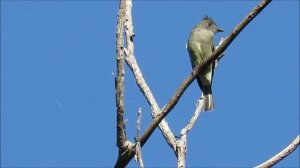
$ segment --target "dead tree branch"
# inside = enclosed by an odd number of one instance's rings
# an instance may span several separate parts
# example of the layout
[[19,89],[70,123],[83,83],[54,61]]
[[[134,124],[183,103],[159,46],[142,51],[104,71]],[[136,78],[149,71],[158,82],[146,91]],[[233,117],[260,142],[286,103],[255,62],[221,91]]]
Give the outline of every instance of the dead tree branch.
[[200,114],[202,110],[203,104],[203,102],[201,98],[200,100],[198,100],[196,107],[196,109],[193,116],[192,117],[189,122],[186,126],[186,127],[181,130],[180,134],[181,136],[185,135],[192,129]]
[[296,150],[300,143],[300,135],[298,135],[287,147],[277,154],[265,162],[258,166],[255,167],[257,168],[269,168],[273,166],[282,160]]
[[178,140],[176,145],[177,149],[176,147],[177,161],[177,167],[180,168],[185,168],[186,158],[187,145],[186,144],[187,137],[186,134],[185,134],[180,137],[180,140]]
[[[136,161],[140,166],[140,168],[144,168],[144,164],[142,159],[142,155],[140,143],[139,141],[136,141]],[[141,127],[140,127],[142,115],[142,108],[139,108],[138,113],[137,125],[136,136],[136,140],[138,140],[140,133]]]
[[[132,2],[131,0],[126,1],[127,5],[126,10],[125,31],[128,47],[128,49],[125,48],[125,59],[127,64],[131,70],[136,80],[136,83],[140,90],[143,94],[147,101],[150,107],[152,112],[151,113],[152,117],[154,118],[158,115],[161,110],[158,105],[150,89],[145,80],[139,67],[136,59],[134,55],[133,30],[133,25],[131,12]],[[169,146],[175,151],[176,147],[176,139],[174,135],[170,129],[167,122],[163,119],[161,123],[159,123],[159,127],[161,131]]]
[[120,5],[117,27],[116,39],[116,51],[117,56],[116,60],[117,64],[117,75],[115,78],[116,99],[117,117],[117,145],[120,151],[124,150],[127,139],[125,130],[124,115],[124,51],[123,34],[124,12],[124,2],[121,2]]
[[126,7],[125,1],[127,0],[121,0],[120,3],[118,17],[116,35],[116,52],[117,58],[116,56],[117,68],[117,75],[115,78],[116,99],[117,119],[117,144],[119,152],[118,157],[118,161],[121,161],[123,157],[123,153],[130,147],[134,145],[129,141],[127,139],[125,127],[124,116],[124,73],[125,75],[124,66],[124,39],[123,34],[124,30],[125,10],[125,5]]

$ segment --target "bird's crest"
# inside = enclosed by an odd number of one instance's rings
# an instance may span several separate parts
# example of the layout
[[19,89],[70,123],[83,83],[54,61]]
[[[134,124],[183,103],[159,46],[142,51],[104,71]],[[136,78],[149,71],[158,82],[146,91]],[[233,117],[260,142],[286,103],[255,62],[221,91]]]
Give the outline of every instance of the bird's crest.
[[204,20],[214,21],[212,19],[212,18],[206,15],[205,15],[203,19]]

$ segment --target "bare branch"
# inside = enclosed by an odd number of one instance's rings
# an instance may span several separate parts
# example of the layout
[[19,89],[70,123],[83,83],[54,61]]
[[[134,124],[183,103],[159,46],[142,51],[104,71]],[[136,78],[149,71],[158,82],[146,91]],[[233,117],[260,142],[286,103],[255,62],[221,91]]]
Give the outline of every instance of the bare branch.
[[124,73],[125,75],[124,66],[124,38],[123,34],[124,30],[125,10],[126,4],[126,0],[120,0],[120,3],[118,17],[116,35],[116,52],[117,58],[116,56],[117,68],[117,75],[115,79],[116,98],[117,118],[117,144],[119,152],[118,157],[117,163],[115,164],[125,167],[124,163],[126,163],[124,160],[125,156],[130,154],[132,154],[126,150],[129,148],[131,149],[134,146],[133,143],[127,140],[125,125],[124,116]]
[[[127,64],[130,68],[136,80],[136,82],[139,88],[143,94],[147,101],[152,111],[151,115],[153,119],[154,118],[158,115],[161,110],[158,105],[152,93],[143,76],[141,72],[137,62],[134,56],[135,55],[131,55],[125,50],[126,55],[125,59]],[[174,135],[171,131],[167,123],[164,118],[159,125],[159,127],[162,133],[168,144],[171,148],[175,150],[176,143],[176,139]]]
[[137,127],[137,132],[136,137],[138,138],[140,136],[140,132],[141,128],[140,127],[142,115],[142,108],[140,107],[138,111]]
[[298,146],[299,146],[300,140],[300,135],[298,135],[287,147],[277,154],[265,162],[258,166],[255,167],[258,168],[268,168],[273,166],[282,160],[289,155],[294,151],[295,151]]
[[202,110],[203,106],[203,101],[202,96],[198,101],[196,107],[196,109],[193,116],[192,117],[186,127],[182,129],[180,135],[181,133],[181,136],[185,135],[192,129],[200,114]]
[[[144,168],[144,166],[142,158],[142,154],[141,149],[140,142],[137,141],[136,144],[136,161],[140,166],[140,168]],[[140,133],[141,128],[140,127],[142,115],[142,108],[139,108],[138,113],[137,125],[137,129],[136,140],[138,140]]]
[[[133,30],[132,16],[131,13],[132,2],[133,1],[129,0],[125,2],[127,3],[126,8],[125,32],[126,33],[128,49],[125,48],[125,59],[127,64],[130,68],[136,80],[136,82],[140,90],[143,94],[149,104],[152,111],[151,116],[152,114],[152,118],[155,118],[161,110],[158,105],[151,91],[144,78],[134,55]],[[167,122],[163,119],[159,126],[160,129],[169,146],[174,150],[176,150],[176,139],[174,135],[170,129]]]
[[185,134],[181,136],[180,140],[177,141],[177,145],[175,146],[177,146],[176,150],[177,158],[177,167],[179,168],[183,168],[185,167],[186,155],[187,147],[186,142],[186,138],[187,140],[186,134]]
[[203,112],[203,102],[202,95],[198,101],[197,100],[196,108],[194,114],[187,125],[187,126],[182,129],[180,133],[180,138],[181,139],[177,140],[176,146],[177,162],[177,167],[180,168],[184,168],[185,166],[186,155],[187,145],[187,133],[192,129],[198,118],[201,112],[202,110]]
[[[221,60],[221,57],[222,59],[225,54],[225,52],[224,52],[216,59],[215,60],[215,68],[214,66],[215,70],[217,66],[219,61]],[[225,38],[222,37],[218,45],[218,46],[215,47],[216,49],[219,48],[219,45],[220,47],[223,42],[224,42]]]
[[144,164],[142,159],[141,148],[140,142],[137,141],[136,144],[136,161],[140,166],[140,168],[144,168]]
[[117,58],[116,57],[117,66],[117,75],[115,79],[116,98],[117,118],[117,145],[119,149],[119,152],[123,151],[127,148],[125,146],[127,139],[125,130],[124,113],[124,49],[124,39],[123,34],[124,28],[123,26],[125,14],[124,11],[125,5],[125,1],[121,1],[119,9],[118,19],[117,23],[116,40],[116,52]]

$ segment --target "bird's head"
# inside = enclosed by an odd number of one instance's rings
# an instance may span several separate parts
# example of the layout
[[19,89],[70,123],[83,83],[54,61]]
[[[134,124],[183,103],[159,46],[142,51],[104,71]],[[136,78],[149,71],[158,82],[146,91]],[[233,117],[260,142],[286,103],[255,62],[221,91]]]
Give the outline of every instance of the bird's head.
[[199,24],[200,27],[208,30],[212,31],[214,34],[219,32],[223,32],[223,30],[216,25],[216,24],[211,17],[207,16],[205,16],[201,22]]

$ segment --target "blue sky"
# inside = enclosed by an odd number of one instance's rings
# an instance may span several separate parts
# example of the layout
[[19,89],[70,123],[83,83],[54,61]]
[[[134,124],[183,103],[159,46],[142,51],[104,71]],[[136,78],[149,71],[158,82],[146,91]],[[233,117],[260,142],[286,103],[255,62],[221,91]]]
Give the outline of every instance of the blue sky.
[[[116,71],[115,54],[115,34],[118,5],[118,1],[1,1],[1,167],[113,167],[117,157],[116,136],[116,117],[114,79]],[[274,1],[253,20],[228,48],[215,73],[213,89],[216,107],[214,112],[201,114],[198,122],[188,136],[187,166],[202,167],[250,167],[261,163],[287,146],[299,133],[299,1]],[[226,32],[216,35],[216,44],[221,37],[226,37],[258,2],[252,1],[140,1],[133,2],[133,16],[135,36],[135,55],[146,80],[160,106],[164,106],[179,85],[191,71],[190,61],[185,46],[190,31],[207,13]],[[144,98],[137,87],[130,71],[126,67],[125,86],[125,105],[128,137],[132,142],[135,135],[135,125],[138,107],[143,107],[142,132],[151,121],[150,110]],[[176,157],[157,129],[142,150],[145,166],[176,166]],[[193,113],[196,101],[202,93],[195,81],[186,91],[177,105],[166,118],[171,128],[177,135]],[[295,152],[277,165],[283,167],[295,167],[299,165],[299,148]],[[132,161],[129,166],[138,166]]]

